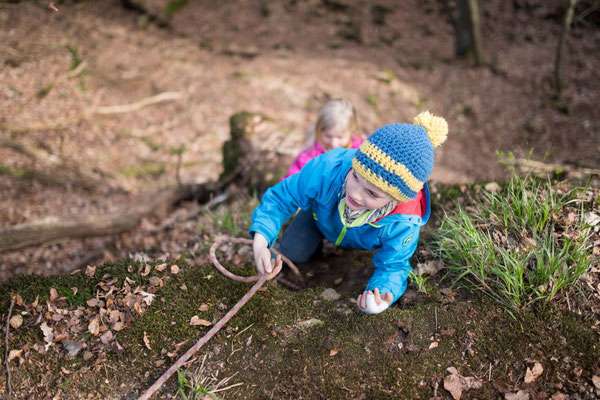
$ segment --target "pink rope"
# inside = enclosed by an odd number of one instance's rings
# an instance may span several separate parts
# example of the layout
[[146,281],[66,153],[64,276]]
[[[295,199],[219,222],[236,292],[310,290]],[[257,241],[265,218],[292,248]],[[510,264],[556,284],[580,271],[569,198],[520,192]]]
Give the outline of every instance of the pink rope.
[[[220,320],[193,346],[184,354],[166,371],[156,380],[154,384],[143,393],[138,400],[147,400],[186,362],[228,322],[235,314],[259,289],[266,281],[271,279],[277,275],[281,270],[281,266],[277,266],[270,274],[261,275],[261,274],[245,277],[236,275],[230,272],[219,263],[215,255],[216,249],[219,245],[226,242],[251,244],[253,240],[238,238],[226,238],[226,239],[216,242],[211,246],[209,254],[214,265],[222,274],[231,279],[243,282],[256,282],[248,292],[229,310],[224,317]],[[287,263],[294,272],[302,279],[302,276],[294,264],[288,259],[281,254],[283,260]],[[276,250],[270,249],[273,253],[280,255]]]

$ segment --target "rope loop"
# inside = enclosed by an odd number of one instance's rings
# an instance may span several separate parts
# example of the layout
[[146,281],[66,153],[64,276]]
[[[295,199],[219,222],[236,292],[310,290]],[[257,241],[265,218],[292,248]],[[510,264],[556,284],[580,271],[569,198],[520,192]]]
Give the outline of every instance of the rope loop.
[[[226,237],[213,243],[209,252],[211,259],[215,267],[225,276],[231,279],[242,282],[254,282],[261,278],[262,274],[257,274],[250,276],[240,276],[232,273],[220,264],[216,257],[216,249],[221,245],[225,243],[239,243],[252,245],[253,241],[251,239]],[[286,257],[275,249],[271,248],[270,251],[276,255],[281,255],[282,259],[303,282],[304,280],[301,274],[295,265]],[[272,272],[266,275],[268,280],[272,279],[281,271],[282,267],[277,265]]]

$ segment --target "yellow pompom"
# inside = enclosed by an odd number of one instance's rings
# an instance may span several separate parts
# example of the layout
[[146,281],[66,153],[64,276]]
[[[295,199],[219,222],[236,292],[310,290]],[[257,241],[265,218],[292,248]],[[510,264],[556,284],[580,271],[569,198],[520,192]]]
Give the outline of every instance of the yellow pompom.
[[447,137],[448,131],[448,124],[444,118],[435,116],[426,111],[417,115],[414,119],[413,124],[419,125],[425,128],[432,143],[434,147],[437,147],[445,141]]

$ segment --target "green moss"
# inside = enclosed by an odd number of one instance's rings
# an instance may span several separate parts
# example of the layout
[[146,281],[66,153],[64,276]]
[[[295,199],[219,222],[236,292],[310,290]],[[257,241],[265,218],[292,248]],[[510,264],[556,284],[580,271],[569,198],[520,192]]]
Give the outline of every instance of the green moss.
[[[395,305],[383,314],[372,316],[359,313],[350,301],[357,293],[348,293],[335,303],[319,299],[320,287],[293,293],[273,282],[268,282],[197,355],[201,359],[209,352],[208,365],[223,365],[218,376],[227,377],[237,374],[231,383],[246,383],[226,391],[227,398],[316,398],[343,399],[364,396],[370,399],[431,398],[431,379],[446,377],[446,367],[455,366],[463,376],[480,376],[482,367],[499,360],[494,367],[494,377],[506,379],[514,371],[524,372],[526,359],[548,359],[553,356],[562,359],[568,354],[589,372],[600,355],[596,337],[588,322],[575,315],[564,316],[552,309],[533,310],[517,322],[488,300],[459,293],[455,303],[443,304],[444,297],[435,293],[418,297],[417,304],[405,309]],[[39,294],[41,302],[48,297],[50,287],[56,288],[72,305],[81,304],[94,293],[94,287],[105,274],[117,279],[119,286],[126,277],[146,286],[151,276],[169,277],[146,313],[126,329],[118,333],[118,340],[126,350],[120,354],[109,353],[104,367],[91,368],[79,355],[75,360],[62,360],[56,370],[64,366],[72,375],[60,377],[58,372],[50,373],[67,398],[93,393],[97,396],[118,397],[149,387],[160,374],[211,328],[188,325],[193,315],[216,323],[247,291],[252,285],[228,280],[209,265],[192,266],[179,259],[180,273],[176,275],[154,270],[147,277],[137,274],[139,264],[128,260],[98,266],[94,277],[79,275],[51,277],[26,276],[14,278],[0,286],[0,311],[6,312],[8,292],[13,289],[30,302]],[[46,374],[44,359],[36,355],[36,361],[13,370],[13,386],[21,391],[29,381],[40,382]],[[39,326],[15,333],[10,345],[16,346],[42,342]],[[499,395],[491,385],[484,384],[482,389],[471,393],[478,398],[494,398]],[[227,266],[233,273],[250,276],[255,270],[251,265]],[[324,323],[307,328],[299,326],[299,322],[315,317]],[[166,357],[166,352],[175,351],[176,344],[187,340],[175,358]],[[473,355],[465,355],[466,342],[471,343]],[[51,347],[46,358],[56,356],[56,347]],[[144,334],[148,337],[152,350],[144,347]],[[544,363],[545,373],[553,374],[553,367]],[[199,311],[202,302],[211,305],[207,311]],[[78,294],[73,296],[70,287],[78,287]],[[399,321],[408,329],[408,333],[399,328]],[[452,335],[441,334],[447,330],[455,330]],[[255,387],[248,382],[262,382]],[[439,346],[430,349],[434,340]],[[165,363],[156,367],[158,359]]]
[[48,94],[52,89],[54,85],[53,83],[49,83],[37,91],[36,96],[39,99],[41,99],[47,96]]
[[170,0],[168,4],[166,5],[165,9],[165,13],[167,17],[170,17],[176,12],[188,3],[188,0]]
[[0,175],[3,175],[10,176],[22,179],[33,179],[36,175],[34,171],[21,169],[22,168],[12,168],[14,167],[0,165]]
[[119,170],[118,173],[126,177],[133,178],[137,178],[145,176],[160,176],[166,172],[166,163],[147,163],[145,164],[133,165]]

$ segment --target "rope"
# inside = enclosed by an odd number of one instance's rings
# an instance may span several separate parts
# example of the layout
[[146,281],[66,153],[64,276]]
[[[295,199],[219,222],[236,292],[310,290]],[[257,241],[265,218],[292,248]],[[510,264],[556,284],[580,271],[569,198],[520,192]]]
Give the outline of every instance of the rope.
[[[259,289],[266,281],[275,277],[281,270],[281,266],[277,266],[270,274],[258,274],[246,277],[233,274],[222,266],[218,261],[215,254],[217,247],[226,242],[237,243],[252,244],[252,240],[239,238],[227,238],[216,242],[211,246],[209,254],[214,265],[222,274],[231,279],[242,282],[256,282],[248,292],[229,310],[224,317],[220,320],[193,346],[184,354],[166,371],[156,380],[154,384],[141,395],[137,400],[146,400],[150,398],[187,360],[217,333],[235,314]],[[299,276],[303,281],[302,276],[296,267],[291,261],[276,250],[270,249],[274,254],[281,255],[282,260],[286,262],[295,274]]]

